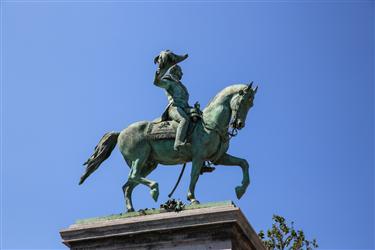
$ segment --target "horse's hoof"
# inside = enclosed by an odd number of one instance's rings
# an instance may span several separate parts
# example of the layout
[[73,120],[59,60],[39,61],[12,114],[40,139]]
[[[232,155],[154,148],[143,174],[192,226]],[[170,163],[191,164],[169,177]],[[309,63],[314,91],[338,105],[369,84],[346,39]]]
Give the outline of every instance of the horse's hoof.
[[152,189],[150,192],[151,195],[154,201],[157,202],[159,194],[159,193],[158,189]]
[[193,200],[190,200],[190,205],[198,205],[201,203],[197,200],[195,199],[191,199]]
[[131,209],[127,209],[127,213],[134,212],[135,211],[134,208],[129,208]]
[[159,192],[158,183],[154,182],[150,187],[151,188],[150,193],[155,202],[158,200]]
[[237,186],[235,189],[236,195],[238,199],[242,199],[240,198],[242,197],[246,190],[246,188],[244,188],[241,186]]

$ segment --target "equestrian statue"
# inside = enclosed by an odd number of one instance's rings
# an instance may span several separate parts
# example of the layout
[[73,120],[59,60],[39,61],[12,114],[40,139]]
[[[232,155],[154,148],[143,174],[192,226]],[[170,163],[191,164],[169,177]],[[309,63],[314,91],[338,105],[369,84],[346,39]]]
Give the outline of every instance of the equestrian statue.
[[120,132],[108,132],[101,138],[92,155],[84,164],[86,169],[80,180],[79,184],[83,183],[110,155],[115,146],[118,145],[119,149],[130,169],[128,180],[122,187],[124,195],[126,208],[128,212],[134,211],[132,200],[132,193],[137,184],[143,184],[150,188],[150,193],[153,199],[157,202],[159,194],[159,187],[156,181],[146,178],[159,164],[168,165],[184,164],[177,185],[187,162],[192,162],[191,174],[187,197],[191,204],[199,204],[195,194],[195,189],[200,173],[211,172],[214,168],[210,165],[239,166],[242,170],[242,183],[234,189],[238,200],[242,197],[250,183],[248,162],[244,159],[227,154],[231,137],[235,136],[239,130],[245,127],[246,118],[249,110],[253,105],[253,101],[258,88],[251,86],[254,84],[237,84],[226,87],[216,95],[202,112],[197,102],[192,108],[189,104],[189,94],[187,89],[181,82],[183,74],[181,68],[178,64],[186,59],[188,55],[177,55],[169,50],[164,50],[154,59],[154,63],[158,65],[153,84],[164,89],[168,99],[168,106],[160,118],[153,121],[141,121],[132,124]]

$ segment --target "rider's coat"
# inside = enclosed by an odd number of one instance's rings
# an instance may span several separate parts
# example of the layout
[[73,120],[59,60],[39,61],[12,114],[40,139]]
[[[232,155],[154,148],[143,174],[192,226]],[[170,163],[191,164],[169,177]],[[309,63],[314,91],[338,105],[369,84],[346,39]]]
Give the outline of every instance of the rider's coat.
[[170,119],[170,116],[168,115],[169,107],[172,106],[179,107],[186,113],[189,108],[190,107],[188,103],[189,99],[189,94],[187,89],[182,83],[182,82],[176,79],[171,75],[167,73],[167,74],[162,77],[161,79],[155,80],[154,84],[159,87],[163,88],[164,89],[168,99],[168,104],[165,110],[162,115],[162,121]]

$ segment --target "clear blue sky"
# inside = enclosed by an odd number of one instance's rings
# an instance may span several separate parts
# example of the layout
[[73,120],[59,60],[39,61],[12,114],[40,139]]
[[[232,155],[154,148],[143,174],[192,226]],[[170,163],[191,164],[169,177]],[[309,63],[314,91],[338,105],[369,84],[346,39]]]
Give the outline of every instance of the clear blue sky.
[[[153,119],[162,113],[167,101],[163,91],[152,84],[155,67],[152,60],[161,50],[169,48],[178,53],[189,53],[190,57],[181,65],[185,74],[183,80],[190,90],[192,104],[198,99],[204,107],[217,92],[229,84],[255,81],[259,86],[254,106],[248,117],[247,126],[232,142],[229,152],[250,161],[251,186],[241,200],[236,200],[234,188],[241,180],[240,168],[217,167],[215,173],[203,175],[197,185],[197,197],[201,202],[232,200],[241,208],[257,231],[270,227],[272,214],[276,213],[296,222],[296,226],[303,229],[309,238],[316,237],[322,249],[374,249],[374,1],[324,1],[188,2],[52,1],[3,1],[2,6],[2,70],[1,201],[1,243],[3,248],[44,249],[65,248],[60,242],[59,230],[70,225],[77,219],[119,213],[124,209],[121,187],[127,178],[128,170],[117,149],[98,171],[89,178],[83,186],[77,186],[84,162],[102,135],[107,131],[123,129],[134,121]],[[161,194],[158,203],[154,203],[146,187],[138,187],[134,193],[136,209],[155,207],[166,200],[182,166],[170,167],[161,166],[149,176],[160,182]],[[185,200],[189,177],[187,170],[175,196]]]

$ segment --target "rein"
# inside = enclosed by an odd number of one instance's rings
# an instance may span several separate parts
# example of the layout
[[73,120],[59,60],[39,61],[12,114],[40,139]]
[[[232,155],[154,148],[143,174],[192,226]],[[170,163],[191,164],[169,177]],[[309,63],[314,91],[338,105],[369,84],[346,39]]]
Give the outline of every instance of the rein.
[[238,129],[234,127],[232,127],[232,131],[230,133],[229,131],[227,132],[230,137],[230,139],[236,136],[237,136],[238,132]]
[[235,137],[238,133],[238,129],[234,126],[237,119],[237,115],[242,99],[241,97],[237,97],[238,99],[235,105],[235,108],[233,110],[234,113],[232,121],[230,122],[232,129],[232,130],[230,133],[228,130],[228,136],[229,134],[230,138]]
[[[226,130],[228,131],[223,132],[218,128],[215,126],[216,127],[211,127],[206,124],[202,119],[202,123],[205,129],[216,132],[218,135],[219,133],[220,138],[222,142],[226,142],[230,140],[232,138],[238,135],[238,129],[234,127],[233,126],[233,121],[231,124],[231,131]],[[229,136],[229,140],[228,138]]]
[[[230,121],[231,131],[229,131],[223,132],[218,128],[217,128],[217,124],[215,124],[216,126],[212,127],[208,126],[208,124],[204,122],[203,116],[202,119],[202,123],[203,125],[206,129],[214,131],[218,133],[222,142],[226,142],[230,140],[232,138],[238,135],[238,130],[235,126],[235,123],[237,119],[237,115],[242,99],[241,97],[238,97],[238,100],[236,101],[234,109],[231,111],[235,113],[234,114],[231,123]],[[229,138],[229,139],[226,138],[230,137]]]

